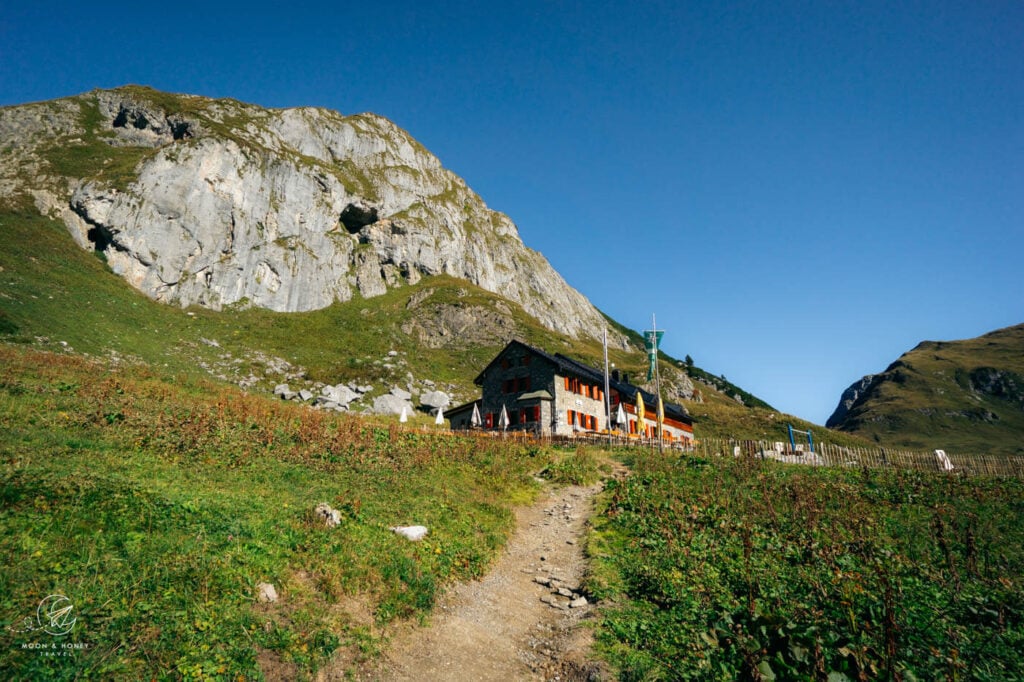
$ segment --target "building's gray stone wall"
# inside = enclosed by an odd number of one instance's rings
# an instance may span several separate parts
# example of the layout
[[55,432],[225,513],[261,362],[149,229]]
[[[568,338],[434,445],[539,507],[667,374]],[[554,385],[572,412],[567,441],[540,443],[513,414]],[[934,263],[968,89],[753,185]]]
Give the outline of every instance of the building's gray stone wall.
[[[565,376],[555,376],[554,380],[555,396],[554,406],[557,424],[554,433],[558,435],[573,435],[574,427],[569,424],[568,415],[570,410],[597,418],[597,430],[605,430],[607,421],[606,410],[603,400],[595,399],[583,394],[565,390]],[[577,431],[593,430],[577,426]],[[599,388],[603,391],[603,386]]]
[[[480,410],[482,415],[493,414],[493,428],[499,428],[498,421],[503,405],[511,418],[521,410],[539,405],[542,409],[539,421],[521,424],[516,420],[509,426],[509,430],[530,430],[549,435],[552,421],[551,401],[534,399],[524,402],[517,399],[524,394],[545,390],[553,395],[555,366],[548,360],[530,352],[520,346],[506,347],[482,376],[482,402]],[[511,380],[521,380],[529,377],[529,386],[509,393],[504,393],[504,382]],[[524,363],[524,357],[529,357],[528,361]],[[509,365],[504,368],[503,361]]]

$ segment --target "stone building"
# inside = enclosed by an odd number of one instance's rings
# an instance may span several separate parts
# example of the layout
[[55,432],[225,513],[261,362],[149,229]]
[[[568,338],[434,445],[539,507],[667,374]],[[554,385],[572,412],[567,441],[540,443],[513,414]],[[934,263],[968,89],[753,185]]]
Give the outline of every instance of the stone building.
[[[484,369],[473,382],[481,388],[481,398],[450,410],[446,415],[453,429],[472,428],[474,405],[480,418],[479,428],[490,430],[530,431],[539,435],[576,435],[588,432],[606,432],[608,428],[604,389],[604,375],[602,371],[560,354],[551,354],[513,339]],[[657,437],[657,397],[627,382],[626,377],[613,373],[609,382],[613,429],[639,437]],[[680,405],[665,403],[664,436],[669,443],[693,439],[692,419]],[[638,392],[642,397],[646,414],[644,429],[638,428],[636,410]],[[625,422],[620,424],[615,421],[621,404]],[[507,425],[502,424],[502,410],[507,416]]]

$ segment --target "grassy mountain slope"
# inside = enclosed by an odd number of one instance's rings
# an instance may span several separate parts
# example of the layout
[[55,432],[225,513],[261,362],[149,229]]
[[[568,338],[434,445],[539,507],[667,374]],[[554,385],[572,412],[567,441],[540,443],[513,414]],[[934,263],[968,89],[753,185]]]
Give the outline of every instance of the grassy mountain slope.
[[995,331],[974,339],[944,342],[925,341],[903,355],[874,379],[837,428],[885,443],[920,449],[942,448],[963,452],[1024,454],[1024,328],[1023,324]]

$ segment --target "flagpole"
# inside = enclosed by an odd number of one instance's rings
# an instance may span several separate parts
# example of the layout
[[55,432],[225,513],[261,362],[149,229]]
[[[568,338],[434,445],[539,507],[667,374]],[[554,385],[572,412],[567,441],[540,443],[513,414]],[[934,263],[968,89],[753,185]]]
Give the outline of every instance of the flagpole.
[[605,327],[603,333],[604,374],[604,393],[606,412],[606,428],[608,432],[608,443],[610,449],[612,442],[611,419],[610,397],[609,364],[607,340],[607,328]]
[[[658,356],[657,329],[655,314],[652,312],[652,328],[655,334],[654,361],[656,388],[656,396],[661,404],[660,374],[658,364]],[[663,414],[660,412],[656,415],[658,427],[658,437],[659,453],[663,455]]]

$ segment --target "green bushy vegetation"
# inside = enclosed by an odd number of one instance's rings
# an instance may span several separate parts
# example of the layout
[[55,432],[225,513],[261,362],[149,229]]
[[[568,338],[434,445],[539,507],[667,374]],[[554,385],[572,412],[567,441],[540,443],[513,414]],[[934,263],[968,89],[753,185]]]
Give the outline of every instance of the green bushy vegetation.
[[601,461],[608,456],[603,452],[598,452],[594,447],[580,446],[556,460],[540,474],[547,479],[559,484],[570,485],[590,485],[601,479],[609,470],[608,466]]
[[[428,613],[444,581],[481,576],[513,526],[512,506],[529,500],[537,487],[531,475],[549,464],[549,453],[503,440],[437,435],[421,428],[401,429],[394,422],[322,413],[182,375],[0,345],[0,552],[9,559],[0,570],[0,675],[8,679],[146,679],[165,675],[185,679],[257,679],[268,660],[292,676],[311,673],[339,648],[354,660],[377,649],[380,624]],[[49,594],[63,594],[73,602],[78,621],[73,632],[58,641],[85,645],[68,657],[49,657],[24,646],[56,638],[17,630]],[[313,518],[312,510],[321,501],[342,511],[342,525],[330,530]],[[412,543],[387,530],[390,525],[424,524],[431,530],[424,542]],[[257,583],[274,583],[283,598],[276,604],[256,604]]]
[[594,561],[587,588],[606,603],[596,637],[605,653],[621,670],[621,679],[801,679],[814,680],[903,679],[1020,679],[1024,673],[1019,654],[1024,648],[1024,527],[1021,522],[1024,487],[1019,480],[970,478],[895,471],[809,469],[750,459],[661,458],[636,454],[632,477],[609,483],[588,549]]

